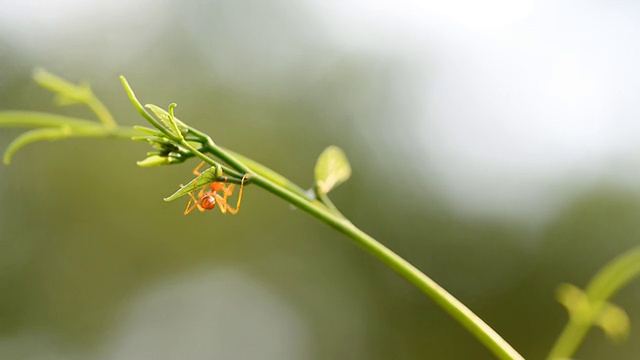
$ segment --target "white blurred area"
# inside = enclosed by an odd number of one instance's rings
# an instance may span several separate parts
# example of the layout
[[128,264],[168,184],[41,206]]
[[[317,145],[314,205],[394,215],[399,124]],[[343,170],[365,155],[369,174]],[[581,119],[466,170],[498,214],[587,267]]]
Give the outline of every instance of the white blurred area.
[[257,281],[234,269],[216,268],[210,269],[200,269],[163,281],[134,298],[119,327],[115,329],[113,339],[106,341],[106,355],[100,358],[107,360],[134,359],[153,359],[157,360],[185,358],[192,359],[309,359],[309,336],[301,319],[293,312],[293,308],[275,293],[270,291]]
[[64,342],[49,332],[27,332],[9,337],[0,337],[0,358],[44,360],[65,359],[97,359],[104,360],[145,359],[154,360],[173,359],[212,360],[255,359],[274,360],[311,358],[310,349],[311,339],[304,322],[285,299],[267,288],[257,280],[231,267],[219,267],[212,268],[198,268],[162,280],[149,287],[141,289],[126,305],[116,325],[97,350],[75,349],[61,346]]
[[114,66],[121,67],[145,47],[163,28],[155,25],[171,21],[167,2],[150,0],[118,1],[99,0],[93,1],[71,0],[26,0],[20,1],[0,0],[0,32],[4,44],[8,44],[13,50],[35,59],[47,58],[49,62],[63,61],[70,59],[86,59],[88,54],[96,54],[97,65],[105,67]]
[[409,99],[402,101],[411,119],[395,120],[414,141],[420,142],[422,151],[412,152],[417,170],[436,180],[452,207],[467,215],[538,222],[552,216],[573,196],[586,188],[606,183],[613,183],[637,189],[640,182],[640,109],[637,105],[640,94],[640,47],[636,45],[640,34],[640,3],[633,1],[471,1],[351,1],[312,2],[324,18],[336,41],[346,48],[402,59],[407,66],[396,90]]
[[[614,183],[637,189],[640,182],[640,109],[636,104],[640,95],[640,47],[636,44],[640,34],[640,4],[634,1],[577,1],[491,0],[419,1],[363,0],[323,1],[309,0],[290,8],[289,20],[295,19],[297,11],[313,17],[323,28],[326,44],[371,61],[389,61],[399,64],[388,101],[398,116],[381,125],[377,131],[368,131],[371,147],[380,147],[391,156],[411,157],[409,172],[425,177],[454,210],[471,216],[494,217],[537,223],[553,216],[575,194],[602,183]],[[153,34],[153,22],[180,21],[195,42],[201,44],[219,81],[234,81],[245,90],[271,94],[303,91],[282,83],[289,69],[304,58],[305,34],[269,32],[269,25],[282,19],[262,19],[251,3],[204,2],[181,13],[167,3],[143,1],[29,1],[1,1],[0,30],[9,36],[15,46],[42,53],[63,43],[82,41],[104,53],[104,63],[117,64]],[[216,21],[234,21],[224,13],[251,17],[253,35],[244,34],[242,27],[225,26],[235,47],[226,49],[205,35],[216,25],[201,17],[210,13]],[[114,21],[122,23],[122,34],[111,44],[107,38],[94,43],[79,36],[77,29],[88,24],[97,29]],[[232,62],[220,55],[235,52]],[[364,118],[359,126],[370,126]],[[332,66],[324,62],[319,68]]]

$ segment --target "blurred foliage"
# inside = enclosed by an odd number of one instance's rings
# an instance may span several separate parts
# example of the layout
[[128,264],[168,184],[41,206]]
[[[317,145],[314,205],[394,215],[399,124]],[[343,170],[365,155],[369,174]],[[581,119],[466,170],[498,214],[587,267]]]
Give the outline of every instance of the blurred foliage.
[[[145,17],[83,32],[83,48],[67,38],[51,56],[17,50],[0,32],[0,109],[50,110],[51,99],[30,81],[31,67],[42,65],[68,78],[91,80],[93,89],[123,124],[140,124],[116,78],[122,72],[139,86],[138,94],[159,104],[180,103],[180,117],[213,135],[219,142],[272,167],[302,185],[311,185],[314,159],[327,144],[338,143],[349,156],[353,169],[352,179],[333,191],[336,205],[357,224],[423,270],[469,306],[527,358],[543,358],[567,320],[565,312],[554,300],[555,287],[565,281],[582,286],[605,262],[640,242],[640,196],[607,186],[586,191],[548,223],[533,229],[507,222],[467,218],[452,213],[427,179],[416,178],[410,164],[391,154],[382,157],[389,144],[375,148],[363,140],[363,133],[383,138],[393,107],[384,92],[394,65],[390,62],[368,62],[324,45],[320,28],[303,13],[287,11],[283,3],[269,2],[250,16],[230,5],[217,12],[194,0],[171,10],[180,21],[168,22],[124,59],[107,56],[119,47],[116,40],[97,52],[95,45],[117,29],[133,36],[147,25],[159,26],[159,22]],[[292,309],[309,334],[306,345],[309,359],[347,358],[352,359],[492,358],[488,352],[445,314],[414,288],[330,229],[263,192],[246,189],[241,217],[222,217],[209,213],[182,217],[183,202],[164,203],[161,198],[191,178],[193,164],[149,170],[134,165],[145,145],[107,139],[34,144],[16,155],[11,166],[0,168],[0,337],[0,358],[96,358],[109,353],[110,340],[129,316],[129,303],[175,274],[183,274],[211,265],[233,268],[267,287]],[[639,290],[637,284],[620,292],[614,302],[627,311],[632,330],[627,343],[613,347],[601,334],[593,331],[575,357],[582,359],[633,359],[640,351],[640,334],[632,329],[640,323]],[[61,113],[87,117],[86,109],[60,108]],[[5,146],[17,132],[2,131],[0,145]],[[393,180],[380,175],[380,169],[390,169],[398,175]]]

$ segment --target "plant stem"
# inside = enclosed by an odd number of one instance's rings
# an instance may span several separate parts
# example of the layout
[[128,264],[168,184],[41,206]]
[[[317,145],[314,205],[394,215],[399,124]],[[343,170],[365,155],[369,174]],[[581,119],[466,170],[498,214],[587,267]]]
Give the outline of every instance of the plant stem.
[[[415,267],[398,255],[355,226],[338,211],[327,197],[318,201],[307,198],[298,187],[293,185],[284,177],[261,165],[251,171],[250,167],[231,153],[214,143],[209,136],[193,128],[188,127],[188,131],[204,141],[202,151],[210,153],[226,163],[235,170],[249,175],[249,180],[255,184],[303,210],[349,237],[367,251],[413,284],[430,297],[464,327],[470,331],[474,336],[500,359],[509,360],[523,360],[522,356],[491,328],[469,309],[435,282]],[[211,165],[217,165],[216,161],[192,146],[183,138],[175,135],[151,116],[137,99],[125,78],[121,75],[120,79],[134,107],[155,127],[167,136],[167,138],[188,149],[195,155]]]
[[99,99],[95,97],[91,97],[86,103],[86,104],[94,113],[106,128],[111,129],[115,129],[118,125],[109,111]]
[[463,326],[468,330],[483,344],[500,359],[525,359],[514,349],[497,333],[462,303],[431,279],[407,261],[355,226],[348,220],[322,206],[317,202],[313,202],[275,184],[268,179],[256,174],[251,174],[252,182],[303,210],[354,240],[359,245],[379,260],[402,276],[431,298]]
[[[483,344],[500,359],[507,360],[525,360],[522,356],[488,325],[468,308],[434,281],[410,263],[361,230],[342,215],[326,196],[324,200],[326,204],[320,201],[312,201],[298,192],[288,188],[280,183],[282,176],[270,170],[264,175],[249,170],[246,166],[223,148],[213,144],[209,137],[207,150],[214,155],[235,166],[234,168],[247,169],[252,183],[266,190],[305,211],[311,215],[349,237],[372,255],[406,279],[432,299],[478,339]],[[212,159],[206,159],[206,155],[198,152],[199,157],[211,164],[216,162]]]
[[547,360],[571,358],[578,348],[593,325],[594,320],[607,300],[611,297],[621,288],[636,277],[640,276],[640,247],[636,247],[615,258],[606,265],[595,275],[586,288],[585,293],[591,306],[587,309],[588,313],[570,313],[569,321],[549,353]]

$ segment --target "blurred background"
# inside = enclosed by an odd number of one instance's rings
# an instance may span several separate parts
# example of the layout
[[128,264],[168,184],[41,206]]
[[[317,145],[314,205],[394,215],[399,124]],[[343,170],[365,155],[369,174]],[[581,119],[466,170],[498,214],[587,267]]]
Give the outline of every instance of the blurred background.
[[[544,358],[566,321],[566,311],[553,299],[557,285],[565,281],[581,287],[609,260],[640,243],[640,45],[640,2],[628,0],[613,1],[455,0],[451,1],[329,0],[284,1],[0,0],[0,110],[17,109],[93,117],[84,107],[55,108],[51,95],[30,80],[33,67],[42,67],[71,81],[87,81],[122,125],[144,124],[127,99],[116,76],[125,74],[143,103],[178,104],[177,115],[224,145],[268,165],[304,187],[311,185],[315,159],[326,146],[334,144],[346,150],[355,175],[331,194],[336,204],[353,222],[426,272],[484,319],[528,359]],[[135,164],[149,149],[145,144],[105,139],[36,143],[18,152],[10,166],[0,166],[0,359],[492,359],[491,354],[428,298],[335,231],[258,188],[248,187],[238,217],[209,212],[183,216],[184,202],[164,203],[162,199],[190,179],[195,162],[162,168],[139,168]],[[612,345],[598,329],[590,332],[576,359],[637,359],[640,352],[640,284],[636,280],[612,299],[631,316],[632,332],[627,342]],[[22,130],[1,129],[0,146],[5,148]]]

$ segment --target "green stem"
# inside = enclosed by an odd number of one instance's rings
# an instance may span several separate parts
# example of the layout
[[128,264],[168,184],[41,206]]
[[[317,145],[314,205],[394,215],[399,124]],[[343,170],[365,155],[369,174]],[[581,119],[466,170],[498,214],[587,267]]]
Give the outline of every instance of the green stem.
[[150,123],[157,129],[163,133],[167,138],[177,143],[181,143],[181,139],[172,133],[162,124],[146,111],[144,107],[137,98],[135,94],[124,76],[121,75],[120,78],[122,84],[128,96],[130,101],[139,113]]
[[81,103],[86,105],[95,113],[99,120],[106,128],[113,129],[117,127],[117,123],[104,105],[93,93],[88,85],[76,85],[43,69],[36,69],[34,72],[34,80],[41,86],[57,94],[62,101],[61,104],[69,105],[75,103]]
[[[525,359],[488,325],[468,308],[434,281],[400,256],[358,228],[342,215],[333,205],[328,198],[323,199],[327,204],[317,201],[312,201],[298,191],[291,190],[279,183],[282,176],[270,170],[266,173],[269,177],[264,176],[259,173],[252,171],[221,147],[215,145],[209,140],[206,146],[208,151],[232,165],[235,161],[240,164],[250,176],[251,181],[256,185],[268,191],[303,210],[349,237],[368,252],[402,276],[431,298],[463,326],[468,330],[483,344],[500,359],[510,360]],[[197,155],[210,164],[215,164],[214,160],[197,151]],[[272,181],[271,174],[275,174]]]
[[317,202],[312,202],[284,188],[257,174],[251,174],[254,183],[281,198],[303,210],[354,240],[359,245],[379,260],[409,281],[431,298],[463,326],[500,359],[524,359],[521,355],[514,349],[498,334],[462,303],[431,279],[407,261],[358,228],[345,218],[321,205]]
[[[209,136],[195,129],[187,127],[190,133],[200,138],[203,146],[203,151],[208,152],[226,163],[237,171],[249,174],[249,179],[255,184],[303,210],[349,237],[364,249],[412,283],[431,298],[463,326],[500,359],[524,359],[507,342],[468,308],[422,272],[398,255],[358,228],[340,214],[327,197],[318,201],[308,199],[302,191],[280,175],[260,165],[253,171],[244,163],[223,148],[217,146]],[[121,76],[120,78],[131,101],[138,111],[155,127],[173,141],[189,150],[198,157],[211,165],[217,165],[216,161],[194,147],[185,140],[173,134],[148,113],[137,99],[125,78]]]
[[101,125],[84,125],[86,126],[66,127],[46,127],[28,131],[22,134],[13,140],[6,149],[3,159],[3,163],[8,165],[17,150],[31,143],[43,141],[56,141],[71,138],[88,138],[111,137],[130,137],[132,129],[121,128],[107,129]]
[[318,201],[319,201],[330,210],[340,217],[344,217],[344,216],[333,203],[327,195],[326,193],[321,192],[316,190],[315,194]]
[[260,163],[238,153],[232,151],[226,148],[222,148],[223,151],[231,155],[236,159],[240,161],[248,167],[253,173],[258,174],[268,179],[273,183],[292,192],[297,195],[304,198],[308,197],[307,192],[303,189],[295,184],[285,177]]
[[[131,102],[141,115],[168,138],[176,143],[181,145],[188,149],[198,157],[212,166],[218,164],[214,160],[208,157],[190,144],[184,138],[180,138],[174,134],[147,112],[145,108],[137,98],[133,90],[124,76],[119,76],[121,82]],[[243,173],[249,173],[249,169],[242,163],[216,145],[210,137],[199,130],[189,127],[189,131],[193,134],[201,138],[204,142],[204,146],[213,154],[228,164],[236,170]]]
[[207,141],[206,145],[211,153],[213,154],[228,164],[236,170],[243,173],[251,173],[248,167],[232,155],[227,152],[222,148],[215,144],[211,138],[207,136]]
[[593,325],[595,318],[600,312],[600,310],[605,303],[610,298],[621,288],[629,282],[640,275],[640,247],[636,247],[615,258],[599,271],[590,282],[585,291],[587,297],[592,305],[588,310],[588,313],[570,314],[569,320],[550,352],[547,359],[551,360],[556,359],[567,359],[572,357],[582,342]]
[[95,122],[85,119],[77,118],[41,112],[21,111],[0,111],[0,127],[45,127],[82,126],[95,124]]
[[103,124],[106,128],[110,129],[114,129],[118,126],[116,122],[111,114],[101,101],[96,97],[91,97],[85,104],[94,112],[97,117]]

